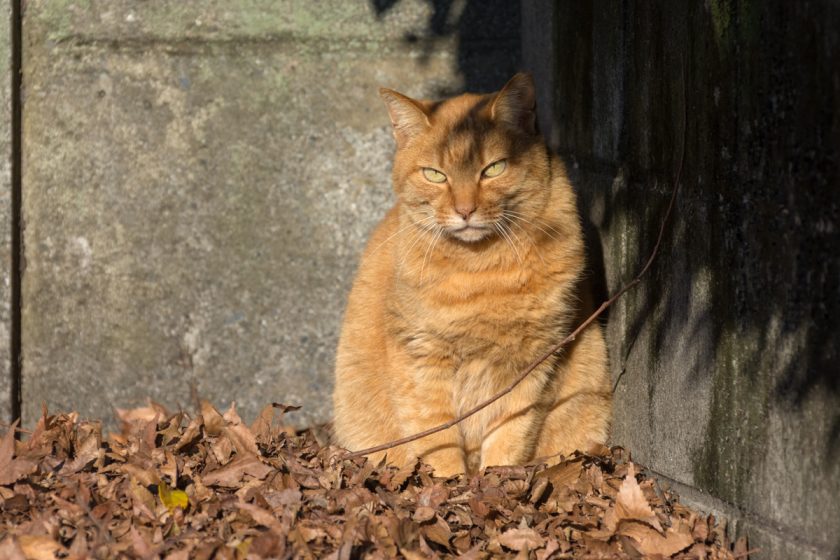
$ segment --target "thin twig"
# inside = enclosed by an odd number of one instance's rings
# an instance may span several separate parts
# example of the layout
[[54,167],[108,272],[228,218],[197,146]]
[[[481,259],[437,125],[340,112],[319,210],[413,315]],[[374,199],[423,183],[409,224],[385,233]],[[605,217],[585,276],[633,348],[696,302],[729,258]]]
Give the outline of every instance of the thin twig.
[[[572,341],[618,299],[628,291],[640,283],[642,278],[650,268],[658,253],[676,198],[682,174],[686,143],[686,131],[687,111],[686,96],[684,90],[684,100],[683,139],[679,164],[670,200],[664,217],[661,224],[655,245],[649,257],[636,277],[608,299],[602,303],[598,309],[561,341],[532,362],[523,370],[519,374],[511,384],[488,399],[452,420],[421,432],[376,446],[344,454],[341,459],[350,459],[390,449],[425,437],[450,428],[487,407],[511,392],[534,370],[541,364]],[[683,85],[685,89],[685,74],[683,70]]]

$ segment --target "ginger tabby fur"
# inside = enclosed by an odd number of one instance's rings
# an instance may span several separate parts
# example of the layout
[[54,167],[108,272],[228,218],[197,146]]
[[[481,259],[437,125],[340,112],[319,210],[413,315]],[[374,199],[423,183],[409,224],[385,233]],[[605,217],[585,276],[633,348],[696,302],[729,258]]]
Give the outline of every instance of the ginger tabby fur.
[[[486,95],[466,94],[441,102],[416,101],[386,88],[380,91],[389,111],[397,144],[392,177],[398,200],[371,236],[350,294],[337,354],[334,399],[336,443],[356,451],[407,436],[450,420],[506,387],[530,361],[571,330],[582,318],[589,299],[580,287],[586,258],[575,198],[560,159],[552,155],[535,129],[533,80],[526,74],[516,74],[500,92]],[[562,354],[544,362],[510,394],[452,428],[387,451],[387,460],[401,466],[421,457],[442,476],[475,471],[486,466],[519,464],[584,448],[606,441],[611,407],[606,350],[600,326],[593,323]]]

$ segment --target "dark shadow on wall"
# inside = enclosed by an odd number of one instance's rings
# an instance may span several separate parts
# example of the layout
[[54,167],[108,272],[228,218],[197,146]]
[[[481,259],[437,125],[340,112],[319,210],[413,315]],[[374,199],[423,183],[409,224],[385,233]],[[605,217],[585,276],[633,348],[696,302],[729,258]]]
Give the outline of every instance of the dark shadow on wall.
[[[769,447],[794,456],[818,457],[811,479],[836,490],[840,442],[840,156],[840,7],[825,3],[729,2],[684,3],[664,8],[655,3],[540,3],[552,8],[525,21],[553,28],[538,30],[551,43],[549,51],[525,52],[521,27],[520,2],[429,0],[431,14],[425,31],[404,38],[429,55],[443,38],[457,37],[457,65],[468,91],[491,91],[499,88],[525,61],[548,60],[548,72],[536,73],[538,90],[549,91],[551,143],[569,162],[583,205],[593,277],[603,298],[607,284],[614,290],[634,276],[654,245],[685,141],[685,160],[677,206],[658,258],[643,283],[617,303],[610,316],[617,386],[632,386],[640,410],[633,411],[632,446],[646,447],[652,457],[668,457],[662,442],[675,437],[668,421],[692,420],[698,408],[706,411],[705,425],[683,427],[701,438],[692,458],[694,484],[724,501],[750,509],[755,473],[764,472]],[[672,411],[655,410],[667,393],[691,394],[692,386],[705,387],[697,402],[674,402]],[[778,472],[773,483],[785,486],[802,481],[805,459]],[[370,0],[380,17],[401,0]],[[772,431],[767,418],[781,418],[787,432]]]
[[[513,74],[520,69],[521,61],[521,41],[520,37],[521,19],[519,2],[507,0],[468,0],[464,3],[453,0],[426,0],[432,10],[426,29],[406,35],[404,41],[418,45],[426,58],[438,47],[442,38],[454,37],[457,41],[457,68],[464,81],[463,91],[476,92],[488,92],[500,89]],[[382,17],[401,0],[370,0],[378,16]],[[440,90],[436,95],[443,97],[462,92]]]
[[[819,458],[818,465],[793,460],[774,483],[785,486],[804,477],[837,490],[840,442],[840,76],[840,7],[826,3],[794,4],[781,0],[761,3],[737,2],[684,3],[665,10],[655,3],[614,3],[602,10],[583,9],[579,3],[563,4],[555,21],[558,59],[555,95],[559,150],[579,162],[584,204],[605,240],[605,260],[611,287],[633,277],[653,245],[678,164],[682,141],[686,140],[683,180],[675,215],[659,257],[644,282],[615,308],[620,321],[612,332],[621,351],[611,359],[625,361],[630,354],[643,356],[619,383],[635,385],[630,390],[648,405],[635,413],[635,436],[660,457],[666,456],[657,437],[667,416],[652,414],[657,398],[696,386],[709,387],[710,402],[684,403],[688,408],[709,407],[702,447],[693,458],[695,484],[725,501],[741,505],[754,493],[755,476],[766,467],[768,449],[783,449],[787,457]],[[691,413],[676,405],[670,413],[674,420]],[[782,419],[784,433],[770,426],[770,416]]]

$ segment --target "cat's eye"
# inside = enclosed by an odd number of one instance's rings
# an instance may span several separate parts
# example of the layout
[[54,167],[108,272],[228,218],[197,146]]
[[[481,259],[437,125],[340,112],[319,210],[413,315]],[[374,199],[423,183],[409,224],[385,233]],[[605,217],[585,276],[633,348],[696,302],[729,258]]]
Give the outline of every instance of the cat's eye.
[[502,174],[505,170],[507,166],[507,163],[505,159],[503,159],[493,163],[485,168],[482,173],[483,177],[491,178],[496,177]]
[[424,167],[422,170],[424,177],[429,181],[435,183],[441,183],[445,182],[447,178],[445,174],[437,170],[432,168]]

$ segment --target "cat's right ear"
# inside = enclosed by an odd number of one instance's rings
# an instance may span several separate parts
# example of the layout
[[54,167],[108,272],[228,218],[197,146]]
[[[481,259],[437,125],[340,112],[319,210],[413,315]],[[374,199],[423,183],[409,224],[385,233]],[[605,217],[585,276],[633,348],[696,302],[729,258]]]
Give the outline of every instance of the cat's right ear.
[[523,130],[527,133],[532,135],[536,134],[536,117],[535,113],[536,103],[535,85],[532,76],[527,73],[516,73],[496,95],[491,107],[491,114],[494,119],[516,129]]
[[380,88],[379,93],[386,105],[393,127],[393,131],[398,147],[404,146],[408,141],[429,128],[430,124],[428,117],[420,103],[408,97],[393,90],[385,88]]

